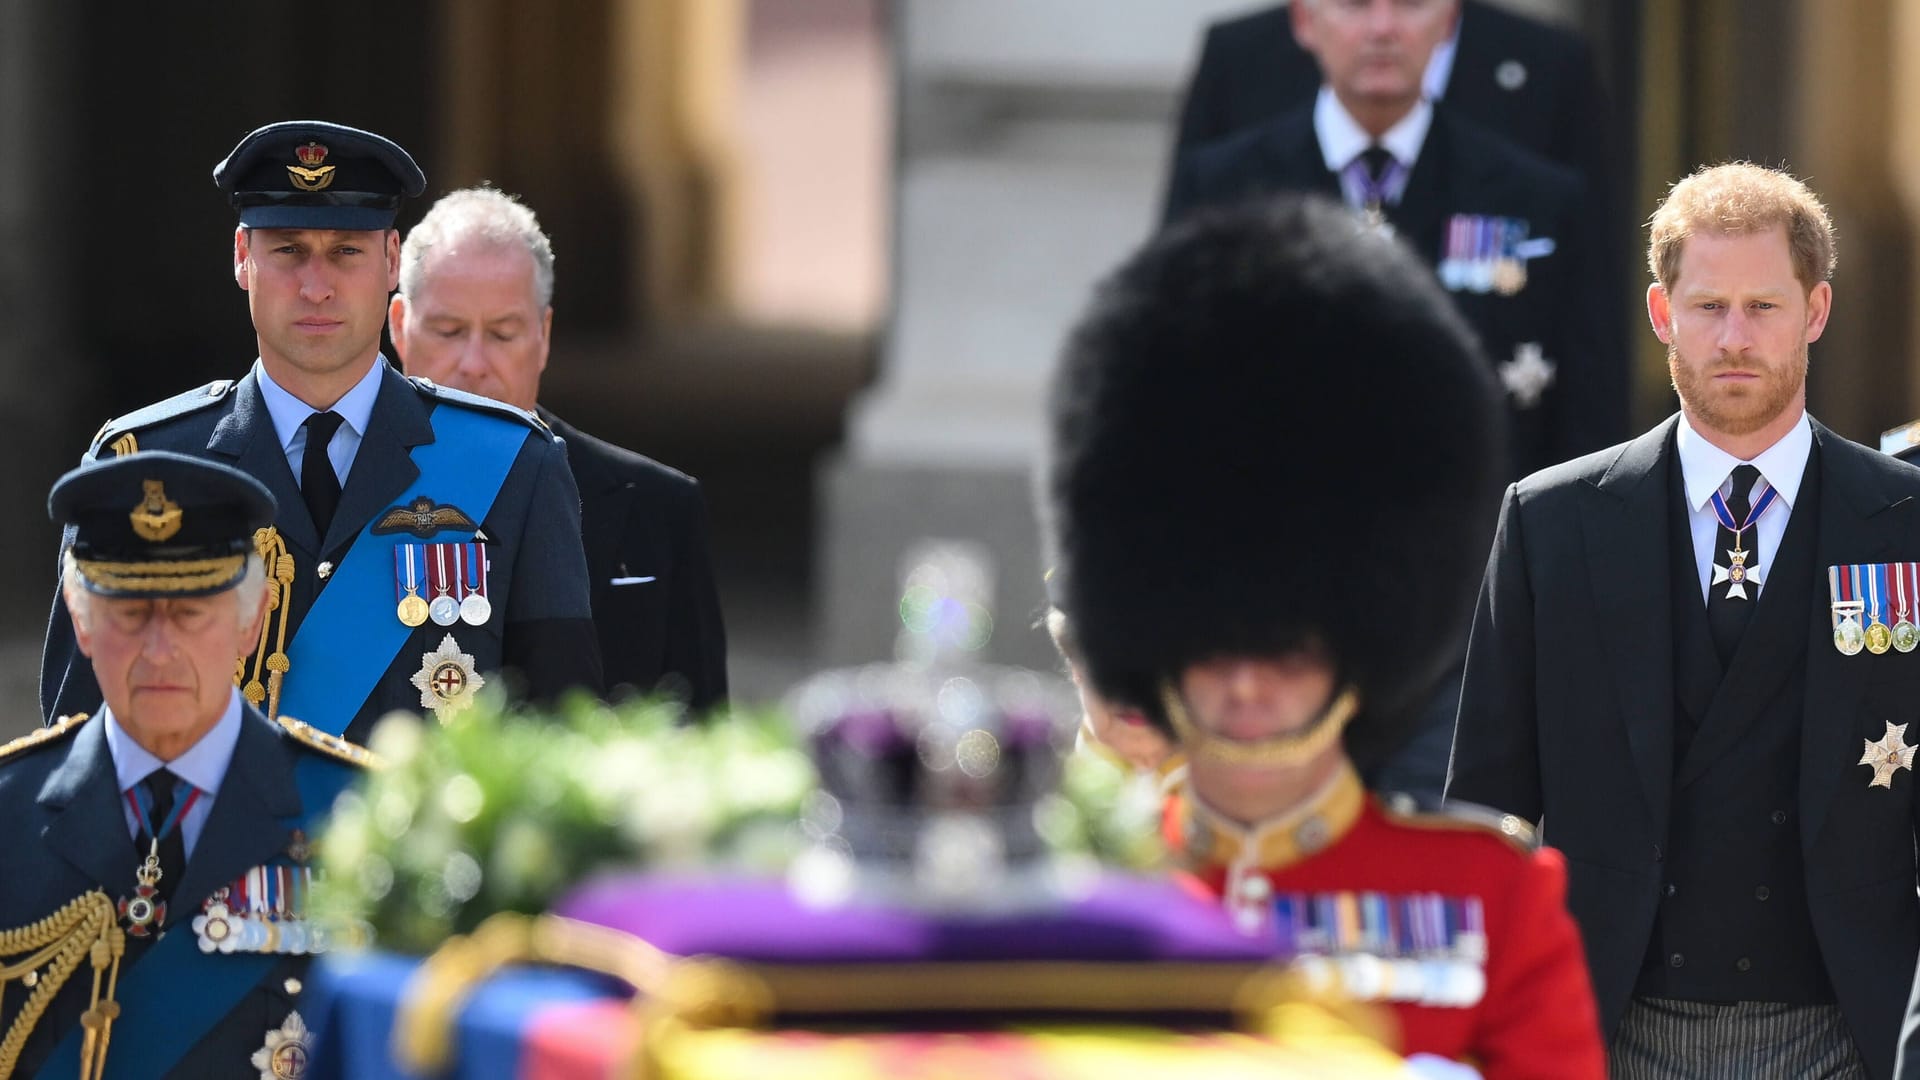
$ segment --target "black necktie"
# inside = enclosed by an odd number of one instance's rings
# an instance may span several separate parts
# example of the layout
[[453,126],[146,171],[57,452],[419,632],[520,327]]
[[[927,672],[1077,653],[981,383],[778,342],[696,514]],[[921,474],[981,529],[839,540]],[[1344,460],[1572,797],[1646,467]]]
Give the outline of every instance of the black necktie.
[[1378,144],[1371,144],[1359,156],[1365,166],[1368,176],[1376,186],[1384,184],[1389,167],[1396,160],[1389,150]]
[[156,886],[160,900],[170,899],[184,874],[187,861],[183,831],[179,822],[168,828],[168,819],[174,808],[176,788],[184,785],[167,769],[161,768],[148,775],[141,783],[147,794],[148,813],[135,844],[142,861],[153,850],[151,829],[159,829],[165,832],[158,845],[158,857],[162,876]]
[[340,498],[341,487],[327,452],[331,439],[344,419],[337,412],[315,412],[306,419],[307,439],[302,467],[301,484],[302,494],[318,534],[324,539]]
[[[1709,586],[1708,613],[1710,626],[1715,645],[1724,667],[1728,666],[1759,599],[1759,584],[1750,578],[1743,586],[1744,599],[1731,595],[1733,583],[1724,579]],[[1734,563],[1730,551],[1744,550],[1743,566],[1748,573],[1760,567],[1761,553],[1759,548],[1757,523],[1746,528],[1736,541],[1735,534],[1722,523],[1717,529],[1711,563],[1715,566],[1731,569]],[[1755,466],[1742,464],[1732,471],[1732,489],[1725,501],[1731,517],[1737,523],[1744,523],[1751,510],[1751,492],[1760,474]],[[1710,572],[1710,581],[1722,575]]]

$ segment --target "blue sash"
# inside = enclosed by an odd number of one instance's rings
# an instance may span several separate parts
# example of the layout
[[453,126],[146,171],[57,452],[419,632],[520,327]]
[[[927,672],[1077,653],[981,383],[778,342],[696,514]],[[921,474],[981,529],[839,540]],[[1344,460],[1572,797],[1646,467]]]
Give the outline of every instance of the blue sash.
[[[289,672],[279,703],[279,712],[335,736],[342,735],[414,630],[398,621],[392,610],[392,545],[371,535],[371,520],[304,618],[288,650]],[[415,447],[410,456],[421,474],[397,503],[404,505],[420,495],[461,508],[476,522],[483,522],[527,436],[525,426],[478,410],[442,404],[431,415],[436,441]]]
[[[107,1062],[102,1080],[137,1080],[164,1075],[286,957],[280,954],[252,953],[203,953],[186,918],[167,930],[135,965],[122,971],[115,995],[123,1010],[110,1029]],[[312,820],[324,816],[341,790],[355,777],[356,769],[309,753],[296,764],[296,775],[302,801],[302,814],[285,820],[289,828],[313,832]],[[84,1028],[77,1024],[61,1041],[40,1071],[46,1077],[78,1077]],[[73,980],[91,979],[90,969],[84,965],[74,973]],[[263,1046],[267,1031],[259,1032]]]

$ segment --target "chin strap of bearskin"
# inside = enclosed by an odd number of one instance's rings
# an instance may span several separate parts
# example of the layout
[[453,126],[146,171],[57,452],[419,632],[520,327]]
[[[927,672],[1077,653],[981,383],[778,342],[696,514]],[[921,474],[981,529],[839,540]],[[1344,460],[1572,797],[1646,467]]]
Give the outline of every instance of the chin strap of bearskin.
[[70,902],[49,917],[23,927],[0,931],[0,998],[16,981],[30,992],[0,1040],[0,1079],[11,1076],[29,1036],[51,1002],[84,960],[91,964],[92,984],[88,1007],[81,1020],[84,1029],[80,1080],[96,1080],[103,1075],[112,1023],[120,1011],[114,997],[125,940],[113,901],[100,891],[89,892]]
[[1256,740],[1235,739],[1204,730],[1193,723],[1179,690],[1169,682],[1162,686],[1162,703],[1169,721],[1183,750],[1189,758],[1208,758],[1232,765],[1263,767],[1297,766],[1314,759],[1340,739],[1345,727],[1358,710],[1360,701],[1357,691],[1350,686],[1342,689],[1312,721],[1298,730]]

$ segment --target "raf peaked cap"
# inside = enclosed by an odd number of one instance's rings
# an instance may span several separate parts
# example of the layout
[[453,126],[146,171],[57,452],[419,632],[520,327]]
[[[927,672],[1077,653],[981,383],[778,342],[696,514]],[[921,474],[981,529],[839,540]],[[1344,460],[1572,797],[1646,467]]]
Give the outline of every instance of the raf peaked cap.
[[1193,663],[1229,656],[1274,657],[1312,646],[1330,652],[1340,680],[1360,694],[1359,713],[1345,731],[1347,750],[1364,768],[1404,741],[1424,700],[1459,651],[1490,543],[1506,432],[1500,394],[1472,333],[1427,269],[1412,253],[1328,200],[1295,196],[1196,216],[1153,239],[1100,285],[1064,347],[1051,390],[1045,513],[1057,578],[1052,587],[1071,623],[1085,676],[1108,699],[1135,707],[1170,732],[1160,692]]
[[250,228],[382,230],[392,227],[403,198],[419,196],[425,189],[425,175],[407,152],[396,143],[370,132],[322,121],[285,121],[260,128],[247,135],[214,170],[213,179],[238,211],[240,224]]
[[274,497],[258,480],[230,466],[168,451],[142,451],[83,465],[62,477],[52,489],[48,509],[55,522],[74,527],[71,551],[84,586],[93,593],[117,597],[154,598],[202,596],[229,588],[241,578],[257,530],[271,524],[276,508]]

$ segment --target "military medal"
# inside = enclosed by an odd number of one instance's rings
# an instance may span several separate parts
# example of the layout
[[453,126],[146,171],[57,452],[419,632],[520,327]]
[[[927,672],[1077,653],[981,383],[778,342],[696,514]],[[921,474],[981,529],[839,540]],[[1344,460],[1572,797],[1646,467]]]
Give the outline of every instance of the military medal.
[[1745,587],[1749,580],[1757,588],[1765,584],[1757,566],[1747,566],[1746,561],[1750,554],[1743,546],[1744,531],[1753,525],[1777,497],[1779,491],[1763,480],[1759,481],[1763,490],[1752,506],[1744,521],[1736,523],[1725,500],[1717,490],[1710,496],[1710,504],[1720,525],[1728,530],[1734,537],[1734,548],[1726,552],[1729,564],[1726,568],[1714,563],[1713,585],[1727,584],[1726,599],[1749,599]]
[[1336,991],[1353,1000],[1415,1003],[1431,1007],[1469,1008],[1479,1003],[1486,989],[1487,940],[1484,909],[1479,896],[1337,892],[1333,893],[1283,893],[1272,897],[1270,917],[1265,920],[1280,955],[1294,957],[1294,970],[1315,989]]
[[230,894],[230,887],[223,887],[210,897],[201,914],[192,919],[191,927],[197,938],[200,952],[211,954],[217,950],[230,953],[241,932],[242,919],[234,915],[226,902]]
[[1883,585],[1883,577],[1886,568],[1883,563],[1866,566],[1868,586],[1868,613],[1870,621],[1864,632],[1864,643],[1867,650],[1876,655],[1883,655],[1892,647],[1892,630],[1881,620],[1883,598],[1887,595]]
[[429,616],[435,624],[443,627],[453,625],[459,618],[459,602],[452,596],[453,580],[448,564],[448,552],[452,545],[444,544],[429,545],[433,560],[429,577],[431,586],[435,594],[429,606]]
[[438,649],[423,655],[423,667],[411,679],[414,686],[421,691],[421,707],[431,709],[437,719],[444,724],[472,703],[476,693],[486,681],[475,669],[474,656],[460,651],[454,636],[449,633],[444,638]]
[[1828,569],[1834,644],[1838,651],[1847,656],[1857,655],[1864,648],[1865,636],[1859,619],[1864,610],[1864,602],[1857,598],[1857,584],[1852,574],[1852,567],[1833,566]]
[[1875,773],[1868,786],[1891,788],[1894,774],[1901,769],[1912,770],[1916,747],[1905,742],[1904,735],[1908,725],[1897,725],[1887,722],[1885,732],[1880,740],[1863,740],[1865,752],[1857,764],[1871,766]]
[[151,838],[149,853],[135,871],[137,884],[133,896],[120,898],[117,903],[118,914],[126,921],[126,934],[138,938],[148,937],[165,924],[168,904],[158,897],[158,884],[164,878],[159,859],[159,844],[177,828],[200,794],[199,789],[188,784],[188,795],[183,799],[178,799],[164,823],[157,830],[152,823],[150,810],[142,785],[136,784],[124,793],[137,819]]
[[1912,652],[1920,643],[1920,629],[1910,620],[1909,593],[1914,584],[1916,563],[1897,563],[1892,566],[1896,595],[1896,621],[1891,632],[1893,648],[1902,653]]
[[487,597],[487,578],[486,555],[483,547],[477,543],[469,543],[462,546],[465,564],[461,580],[463,595],[460,601],[460,618],[470,625],[479,626],[487,622],[491,614],[491,604]]
[[[398,601],[397,614],[400,621],[408,627],[418,627],[427,621],[430,613],[428,603],[418,595],[419,588],[416,570],[414,545],[403,544],[395,546],[396,572],[396,588],[404,583],[405,596]],[[401,575],[400,564],[404,559],[404,576]]]

